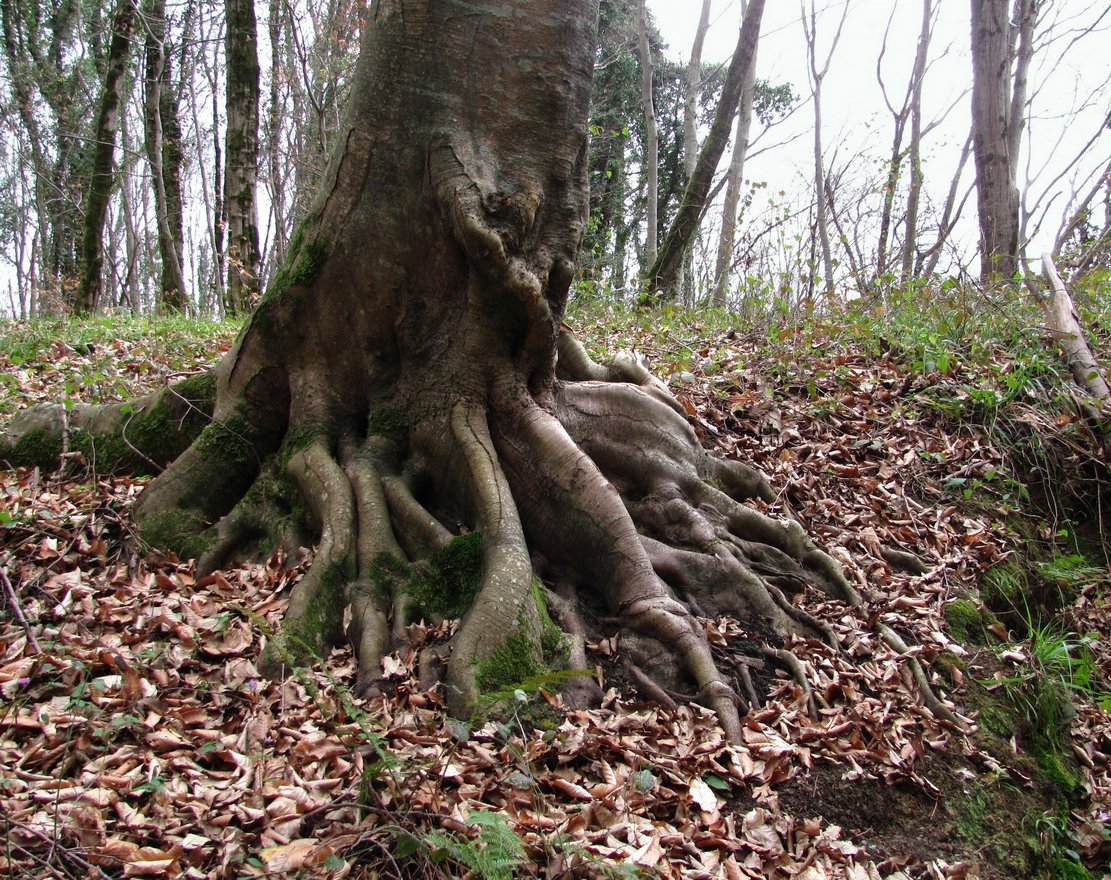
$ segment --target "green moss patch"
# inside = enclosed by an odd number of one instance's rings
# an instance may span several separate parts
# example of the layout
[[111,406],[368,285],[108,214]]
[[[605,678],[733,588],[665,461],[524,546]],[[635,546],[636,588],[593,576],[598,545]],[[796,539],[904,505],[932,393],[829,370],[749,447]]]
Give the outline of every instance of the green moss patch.
[[211,547],[215,537],[199,511],[188,509],[172,509],[142,517],[138,523],[140,535],[150,546],[175,553],[182,560],[199,558]]
[[990,624],[985,618],[985,614],[976,603],[968,599],[958,599],[946,604],[943,614],[951,635],[955,640],[965,643],[983,644],[985,640],[985,634],[986,626]]
[[426,562],[414,567],[406,589],[412,599],[425,613],[447,617],[459,617],[470,607],[481,583],[484,563],[483,542],[480,532],[472,532],[455,538],[446,546],[435,551]]
[[62,450],[60,436],[53,432],[34,430],[21,435],[7,457],[13,465],[54,470],[58,466]]
[[295,618],[287,615],[280,631],[268,644],[264,654],[264,661],[278,660],[290,667],[306,666],[322,660],[334,645],[339,644],[343,636],[342,627],[343,613],[346,606],[345,586],[355,577],[354,565],[337,562],[328,566],[320,576],[316,591],[307,604],[304,614]]
[[474,661],[476,686],[483,695],[491,696],[550,675],[566,666],[568,653],[563,633],[549,617],[540,582],[533,577],[531,589],[536,615],[536,625],[523,608],[518,621],[518,631],[507,639],[485,659]]

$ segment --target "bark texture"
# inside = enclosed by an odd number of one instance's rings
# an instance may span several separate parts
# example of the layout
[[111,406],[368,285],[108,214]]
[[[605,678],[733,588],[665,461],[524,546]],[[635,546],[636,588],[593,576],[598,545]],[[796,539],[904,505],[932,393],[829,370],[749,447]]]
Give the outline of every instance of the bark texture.
[[103,247],[102,237],[109,199],[114,181],[114,160],[116,139],[122,115],[124,81],[136,9],[134,0],[120,0],[113,19],[112,32],[96,129],[92,171],[86,199],[82,246],[82,264],[80,280],[73,305],[73,312],[79,315],[91,313],[98,305],[102,285]]
[[[140,496],[135,513],[141,534],[212,569],[257,547],[316,543],[311,569],[293,592],[282,630],[268,645],[262,668],[271,675],[323,655],[346,636],[359,658],[361,688],[374,688],[383,654],[401,640],[415,615],[461,616],[445,670],[449,706],[465,713],[487,694],[549,670],[585,668],[584,637],[618,633],[632,676],[658,700],[695,699],[715,711],[729,735],[740,738],[745,689],[718,663],[698,615],[729,614],[748,619],[773,642],[794,632],[836,643],[834,636],[787,597],[812,588],[852,606],[860,600],[833,560],[813,544],[797,522],[772,519],[758,508],[775,497],[766,481],[747,466],[708,455],[668,390],[631,356],[596,364],[562,322],[576,253],[586,224],[587,117],[594,55],[596,0],[378,0],[365,38],[352,104],[321,192],[292,243],[286,264],[218,368],[212,420]],[[57,409],[27,413],[0,442],[1,459],[55,423]],[[588,699],[598,687],[585,673],[568,685],[573,699]],[[803,667],[776,644],[768,656],[797,673]],[[144,402],[144,427],[157,408],[185,394]]]
[[227,71],[226,108],[225,195],[227,251],[225,257],[228,272],[224,309],[231,315],[243,314],[250,309],[258,295],[260,262],[257,208],[257,185],[259,150],[259,114],[260,74],[257,43],[257,26],[253,0],[225,0],[226,26],[225,46]]
[[656,260],[658,236],[658,176],[659,170],[658,135],[653,93],[653,64],[649,39],[649,23],[645,0],[637,0],[638,46],[641,71],[641,99],[645,125],[645,151],[644,164],[646,179],[646,235],[644,258],[646,265],[651,265]]
[[674,220],[646,277],[645,302],[674,299],[684,253],[696,232],[707,205],[716,170],[729,139],[729,132],[741,98],[749,67],[754,65],[765,0],[751,0],[747,6],[737,44],[729,66],[711,128],[703,144]]
[[146,148],[155,198],[155,208],[161,264],[160,309],[173,312],[183,312],[188,305],[181,250],[183,239],[183,205],[181,179],[183,157],[177,95],[172,82],[168,49],[165,0],[149,0],[143,13],[146,32],[145,59],[145,98]]
[[973,64],[972,123],[980,231],[981,275],[984,282],[1012,280],[1018,266],[1019,240],[1019,195],[1014,179],[1019,139],[1014,130],[1022,121],[1012,119],[1013,108],[1011,75],[1012,45],[1008,0],[972,0],[972,60]]

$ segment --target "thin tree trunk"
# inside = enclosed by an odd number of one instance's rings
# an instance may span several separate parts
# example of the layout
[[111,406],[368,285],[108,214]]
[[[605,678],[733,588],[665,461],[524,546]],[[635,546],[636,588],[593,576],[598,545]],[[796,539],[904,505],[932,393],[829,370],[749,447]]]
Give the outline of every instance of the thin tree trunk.
[[[703,0],[699,21],[685,77],[683,146],[683,156],[685,176],[688,181],[693,174],[697,160],[698,139],[697,134],[698,108],[702,67],[702,54],[705,36],[709,26],[709,18],[711,7],[711,0]],[[693,303],[694,282],[693,273],[693,251],[688,245],[684,262],[684,300],[689,303]]]
[[642,109],[645,119],[645,155],[643,161],[644,172],[647,176],[646,195],[646,238],[644,252],[644,263],[649,266],[655,261],[657,252],[658,226],[658,136],[653,97],[653,67],[648,35],[648,21],[645,0],[638,0],[638,26]]
[[225,310],[230,315],[244,314],[249,311],[258,295],[260,262],[257,211],[257,188],[260,76],[257,45],[257,29],[253,0],[225,0],[226,26],[225,44],[227,75],[226,88],[226,154],[224,206],[227,219],[227,264],[228,270]]
[[81,277],[73,305],[74,315],[90,314],[97,306],[100,298],[104,255],[102,238],[109,200],[114,182],[114,158],[116,139],[123,107],[123,87],[135,14],[134,0],[120,0],[113,20],[112,35],[96,128],[92,169],[85,206]]
[[843,8],[842,15],[824,64],[820,68],[817,61],[817,17],[812,0],[808,19],[805,0],[802,1],[801,15],[807,47],[814,111],[813,153],[815,196],[815,226],[822,259],[823,273],[823,293],[828,298],[832,297],[834,289],[834,270],[831,242],[830,238],[822,137],[822,86],[829,69],[832,57],[840,38],[849,7],[847,2]]
[[159,298],[160,308],[170,312],[183,312],[188,304],[180,248],[182,237],[182,206],[180,176],[181,157],[180,128],[177,118],[177,99],[171,92],[166,40],[165,0],[149,0],[145,21],[147,30],[146,45],[146,150],[152,177],[161,267]]
[[1007,0],[971,0],[973,85],[972,92],[972,123],[977,186],[981,257],[981,278],[986,283],[1011,280],[1017,271],[1019,243],[1019,196],[1012,173],[1016,160],[1011,155],[1012,144],[1017,144],[1010,115],[1013,110],[1011,80],[1011,33]]
[[909,95],[913,87],[913,80],[901,107],[897,111],[888,97],[882,73],[883,61],[887,51],[889,34],[895,11],[894,6],[888,21],[876,66],[876,78],[893,121],[892,143],[888,162],[878,234],[875,265],[871,287],[872,298],[882,296],[888,271],[888,251],[896,193],[902,172],[903,140],[908,113]]
[[911,132],[908,150],[908,163],[910,167],[910,177],[907,196],[906,215],[901,265],[901,281],[905,286],[911,279],[917,251],[918,219],[924,176],[922,168],[921,148],[923,133],[922,93],[933,26],[933,0],[923,0],[922,20],[912,77],[912,95],[910,105]]
[[[733,150],[728,173],[715,268],[712,302],[715,307],[724,308],[727,304],[727,297],[736,238],[736,231],[743,175],[749,142],[755,94],[757,45],[743,85],[741,101],[738,109]],[[747,0],[742,0],[741,7],[742,21],[747,9]]]
[[730,129],[739,104],[750,67],[754,64],[765,0],[751,0],[745,14],[737,45],[730,63],[712,125],[700,151],[694,173],[689,180],[675,218],[659,252],[647,275],[646,302],[673,298],[684,252],[695,233],[707,206],[707,200],[718,164],[728,142]]
[[269,89],[268,127],[267,131],[271,197],[274,232],[273,257],[269,265],[279,266],[285,262],[288,243],[287,238],[287,217],[285,185],[287,177],[282,165],[280,148],[283,110],[281,83],[283,74],[282,33],[282,19],[281,0],[269,0],[268,28],[271,47],[271,63]]
[[[44,238],[52,223],[47,204],[47,190],[52,174],[44,146],[44,137],[33,111],[32,87],[24,72],[24,60],[21,55],[16,25],[19,13],[13,0],[1,0],[0,5],[0,21],[13,101],[18,110],[30,151],[33,172],[34,196],[38,228]],[[36,255],[43,249],[34,248]]]
[[959,218],[963,213],[964,206],[972,189],[967,190],[959,205],[957,201],[964,169],[972,152],[972,137],[971,132],[963,145],[957,168],[951,180],[939,223],[937,235],[933,244],[916,258],[914,274],[919,277],[929,277],[933,275],[939,262],[941,253]]

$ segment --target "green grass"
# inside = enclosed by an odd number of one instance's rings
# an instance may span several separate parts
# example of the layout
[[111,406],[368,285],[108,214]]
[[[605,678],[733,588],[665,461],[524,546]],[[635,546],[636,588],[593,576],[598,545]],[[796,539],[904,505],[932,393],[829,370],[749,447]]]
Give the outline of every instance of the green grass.
[[238,330],[238,324],[172,316],[98,316],[81,319],[43,318],[26,321],[0,321],[0,421],[5,421],[23,407],[42,402],[115,402],[139,396],[164,384],[167,379],[204,368],[216,360],[227,349]]

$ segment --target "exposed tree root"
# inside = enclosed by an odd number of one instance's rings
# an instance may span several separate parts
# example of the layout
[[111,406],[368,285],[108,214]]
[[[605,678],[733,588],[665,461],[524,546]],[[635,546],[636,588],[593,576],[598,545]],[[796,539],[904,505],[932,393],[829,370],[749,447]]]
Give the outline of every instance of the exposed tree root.
[[[600,367],[567,331],[559,345],[559,381],[544,406],[507,374],[417,419],[401,419],[387,431],[298,429],[271,415],[269,427],[218,418],[213,423],[227,444],[218,463],[236,466],[217,486],[197,485],[212,454],[211,428],[178,458],[139,511],[140,525],[155,523],[157,536],[171,508],[186,511],[182,553],[200,545],[199,565],[209,570],[268,542],[315,542],[314,564],[292,593],[282,630],[265,652],[261,668],[269,675],[322,656],[346,637],[359,661],[358,689],[366,693],[378,687],[382,656],[405,642],[411,621],[463,614],[451,644],[422,653],[420,678],[431,686],[443,679],[453,711],[468,712],[488,693],[524,675],[556,667],[587,670],[586,639],[618,630],[625,672],[646,697],[670,707],[691,698],[715,710],[729,736],[740,737],[740,713],[761,705],[747,663],[715,656],[699,618],[725,615],[749,621],[778,640],[799,634],[842,649],[834,631],[794,601],[811,588],[853,607],[862,601],[833,559],[814,545],[796,519],[774,520],[755,506],[775,500],[763,476],[740,463],[720,460],[705,452],[667,389],[630,356]],[[460,591],[463,578],[444,569],[442,559],[469,532],[482,537],[470,594],[435,597],[438,591]],[[813,715],[822,697],[812,692],[803,662],[777,642],[756,652],[789,672]],[[959,721],[933,692],[916,657],[906,661],[926,707],[940,719]],[[594,678],[586,674],[565,683],[568,701],[589,702],[601,696]],[[902,655],[910,649],[890,628],[877,623],[876,634]],[[55,414],[38,413],[32,423],[38,432]],[[109,417],[81,410],[83,424]],[[553,648],[551,615],[563,637]],[[330,423],[315,413],[307,424]]]

